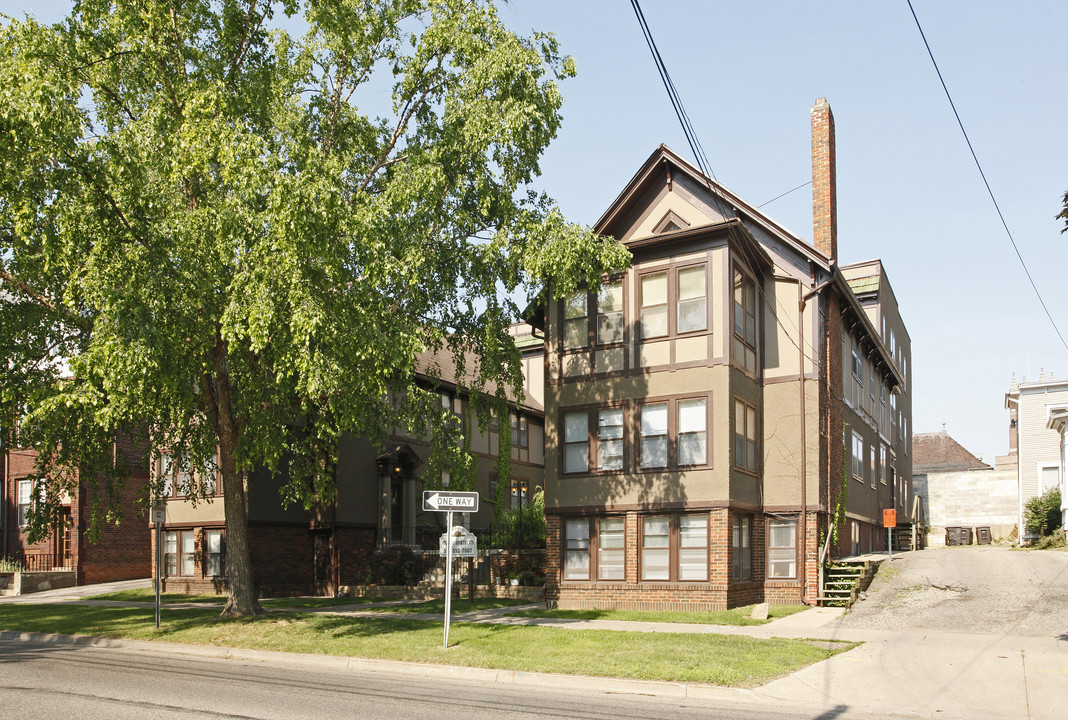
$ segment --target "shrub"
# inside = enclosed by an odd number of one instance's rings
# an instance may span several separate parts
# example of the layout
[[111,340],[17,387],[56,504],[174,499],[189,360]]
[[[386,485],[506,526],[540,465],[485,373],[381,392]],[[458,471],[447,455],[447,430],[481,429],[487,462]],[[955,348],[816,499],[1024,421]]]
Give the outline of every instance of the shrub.
[[1065,548],[1066,544],[1066,540],[1065,529],[1062,527],[1051,534],[1041,538],[1035,542],[1033,547],[1040,550]]
[[26,569],[25,565],[18,558],[1,557],[0,560],[0,572],[24,572]]
[[1059,487],[1052,487],[1041,495],[1030,499],[1025,506],[1025,527],[1028,532],[1035,535],[1044,536],[1053,532],[1061,526],[1061,495]]
[[544,493],[540,488],[534,493],[529,506],[510,508],[499,514],[499,518],[495,522],[493,530],[492,543],[494,547],[514,549],[523,548],[544,548],[546,544],[546,529],[544,513]]

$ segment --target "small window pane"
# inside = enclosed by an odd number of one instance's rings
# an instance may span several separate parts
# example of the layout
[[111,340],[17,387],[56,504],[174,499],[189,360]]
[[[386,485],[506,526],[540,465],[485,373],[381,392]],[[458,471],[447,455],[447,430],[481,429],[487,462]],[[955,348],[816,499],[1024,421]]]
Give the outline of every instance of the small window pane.
[[570,413],[565,416],[565,441],[569,443],[574,442],[585,442],[588,437],[588,432],[587,417],[586,413]]
[[604,344],[622,342],[623,338],[623,317],[622,313],[600,314],[598,320],[597,339],[599,343]]
[[570,445],[566,446],[565,455],[565,472],[586,472],[589,468],[589,457],[588,446],[584,444],[582,445]]
[[668,419],[667,404],[654,404],[643,406],[641,412],[641,432],[643,436],[650,435],[659,435],[666,434],[668,429]]
[[642,301],[643,307],[663,304],[667,303],[667,273],[659,273],[652,275],[647,275],[642,278]]
[[587,316],[587,294],[585,290],[580,290],[568,296],[565,302],[565,319],[573,319]]
[[705,269],[703,265],[699,267],[688,268],[678,271],[679,293],[679,300],[686,300],[705,296]]
[[623,309],[623,290],[621,281],[611,284],[602,284],[599,291],[598,298],[598,312],[605,313],[621,312]]
[[706,427],[706,399],[681,400],[678,404],[679,432],[682,433],[704,431]]
[[664,336],[668,334],[667,319],[667,306],[659,306],[652,308],[643,308],[642,314],[641,333],[643,338],[650,338]]
[[707,326],[707,305],[705,293],[705,267],[700,267],[683,269],[678,272],[678,333],[704,330]]

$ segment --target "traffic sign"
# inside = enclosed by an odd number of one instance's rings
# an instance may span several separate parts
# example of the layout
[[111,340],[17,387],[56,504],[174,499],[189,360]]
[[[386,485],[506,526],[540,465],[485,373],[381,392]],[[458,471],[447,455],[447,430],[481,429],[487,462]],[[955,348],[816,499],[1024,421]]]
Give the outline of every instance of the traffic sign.
[[897,526],[896,509],[883,509],[883,526],[886,528],[893,528]]
[[477,512],[479,505],[479,494],[475,492],[447,491],[423,491],[423,511],[450,512]]
[[450,532],[443,533],[439,539],[439,554],[443,557],[447,557],[448,549],[446,543],[450,541],[452,546],[451,553],[453,557],[477,557],[477,538],[468,531],[462,526],[454,526]]

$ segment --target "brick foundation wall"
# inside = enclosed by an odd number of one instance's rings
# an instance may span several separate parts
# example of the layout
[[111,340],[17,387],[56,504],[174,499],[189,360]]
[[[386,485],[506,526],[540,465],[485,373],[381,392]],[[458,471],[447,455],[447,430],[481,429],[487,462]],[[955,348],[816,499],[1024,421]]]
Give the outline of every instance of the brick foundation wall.
[[305,527],[266,526],[254,525],[249,527],[249,542],[254,582],[260,597],[279,597],[316,594],[315,590],[313,534]]
[[345,586],[360,585],[366,582],[370,572],[371,561],[376,545],[377,532],[375,528],[337,528],[334,532],[334,540],[339,567],[338,572],[340,585]]

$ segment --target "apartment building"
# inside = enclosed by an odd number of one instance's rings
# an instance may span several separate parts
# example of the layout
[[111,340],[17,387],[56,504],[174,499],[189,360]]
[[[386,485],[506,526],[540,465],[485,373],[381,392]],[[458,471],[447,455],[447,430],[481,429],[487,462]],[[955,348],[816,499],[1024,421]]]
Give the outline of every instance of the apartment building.
[[[892,508],[905,523],[910,499],[911,345],[886,274],[878,261],[840,267],[837,256],[834,125],[829,105],[821,99],[812,110],[814,242],[808,244],[663,145],[656,149],[594,226],[596,232],[622,240],[633,254],[632,268],[543,308],[546,343],[545,418],[545,473],[549,599],[566,608],[717,609],[764,601],[783,603],[815,602],[821,550],[840,557],[886,548],[881,511]],[[839,526],[837,546],[829,544],[833,521]]]

